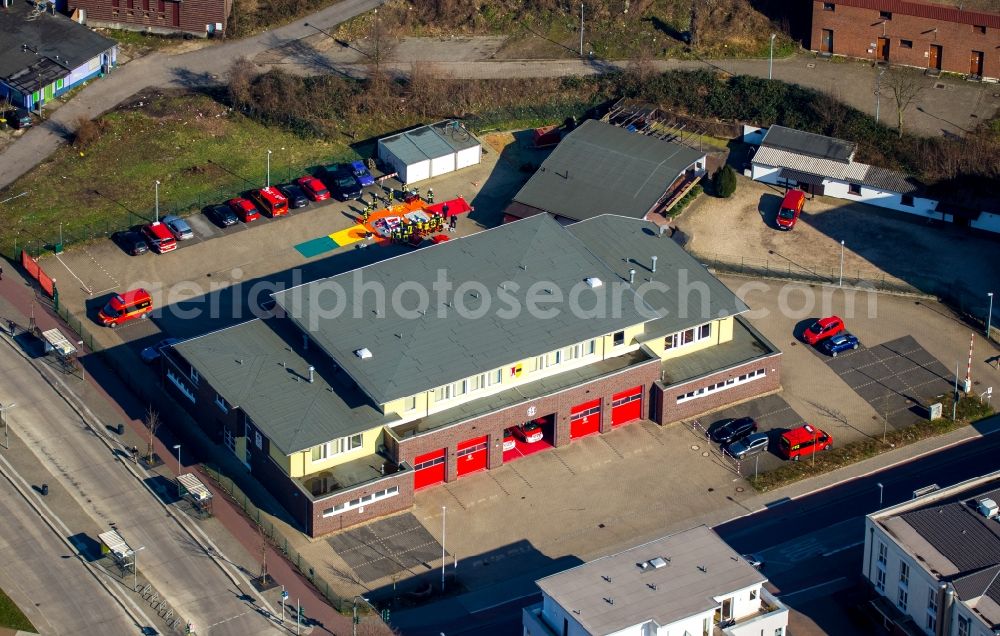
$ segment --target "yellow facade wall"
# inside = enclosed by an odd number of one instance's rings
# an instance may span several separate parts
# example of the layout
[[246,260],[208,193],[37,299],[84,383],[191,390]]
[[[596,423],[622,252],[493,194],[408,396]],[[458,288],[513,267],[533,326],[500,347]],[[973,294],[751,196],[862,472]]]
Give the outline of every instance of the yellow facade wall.
[[382,433],[382,427],[378,426],[362,433],[362,446],[347,452],[336,454],[319,461],[312,461],[312,449],[295,453],[282,459],[275,458],[279,465],[286,469],[290,477],[295,478],[303,477],[323,471],[366,455],[370,455],[376,452]]
[[665,336],[660,336],[644,341],[645,345],[663,360],[673,359],[732,340],[733,336],[733,317],[728,317],[712,322],[711,336],[701,341],[670,349],[665,349]]

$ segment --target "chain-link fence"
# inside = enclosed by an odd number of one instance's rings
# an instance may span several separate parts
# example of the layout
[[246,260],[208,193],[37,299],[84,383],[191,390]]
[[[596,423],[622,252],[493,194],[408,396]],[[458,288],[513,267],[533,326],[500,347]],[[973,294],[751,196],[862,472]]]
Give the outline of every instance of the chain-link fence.
[[218,467],[204,463],[201,468],[209,478],[239,506],[250,520],[259,527],[270,544],[284,555],[287,561],[295,567],[326,599],[329,604],[338,612],[345,613],[351,609],[350,601],[340,597],[323,577],[316,573],[315,569],[290,543],[287,538],[271,520],[269,516],[252,503],[250,497],[237,485],[235,481],[221,472]]
[[[157,215],[156,204],[140,209],[134,209],[111,196],[94,190],[94,204],[88,216],[100,216],[99,220],[81,224],[71,219],[65,223],[55,224],[51,229],[33,232],[22,228],[13,239],[6,240],[0,249],[5,257],[15,260],[22,248],[31,256],[37,258],[47,252],[52,252],[72,245],[109,237],[115,233],[154,221]],[[263,186],[267,180],[266,170],[241,176],[216,163],[212,164],[228,174],[229,178],[215,187],[187,194],[172,193],[165,198],[162,187],[159,208],[159,217],[171,214],[185,216],[197,213],[211,205],[223,203],[229,199]],[[305,174],[305,169],[271,167],[270,184],[288,183]]]

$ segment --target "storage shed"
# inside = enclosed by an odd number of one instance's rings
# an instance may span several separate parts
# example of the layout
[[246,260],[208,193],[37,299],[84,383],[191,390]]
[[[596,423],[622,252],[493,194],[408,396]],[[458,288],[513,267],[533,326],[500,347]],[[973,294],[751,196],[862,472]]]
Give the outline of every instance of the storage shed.
[[394,168],[401,182],[411,184],[480,163],[481,159],[481,142],[458,121],[446,120],[378,140],[378,156],[381,162]]

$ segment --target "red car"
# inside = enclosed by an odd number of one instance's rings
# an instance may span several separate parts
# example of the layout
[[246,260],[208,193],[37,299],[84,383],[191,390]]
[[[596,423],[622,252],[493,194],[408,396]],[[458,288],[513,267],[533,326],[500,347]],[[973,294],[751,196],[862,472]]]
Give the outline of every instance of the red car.
[[322,201],[330,198],[330,192],[318,178],[307,175],[296,180],[296,182],[306,193],[308,197],[315,201]]
[[155,252],[162,254],[174,250],[177,246],[176,240],[171,232],[164,223],[158,221],[143,226],[142,231],[147,241]]
[[242,197],[237,197],[227,201],[227,205],[232,209],[239,219],[245,223],[251,222],[260,218],[259,212],[252,202]]
[[831,316],[820,319],[808,327],[803,334],[803,338],[809,345],[814,345],[821,341],[845,331],[845,326],[842,320],[836,316]]
[[503,445],[502,450],[505,452],[513,450],[516,448],[516,440],[513,433],[510,429],[505,429],[503,433]]
[[519,425],[513,429],[514,434],[526,443],[534,443],[542,440],[544,436],[542,428],[536,422],[527,422],[527,423]]

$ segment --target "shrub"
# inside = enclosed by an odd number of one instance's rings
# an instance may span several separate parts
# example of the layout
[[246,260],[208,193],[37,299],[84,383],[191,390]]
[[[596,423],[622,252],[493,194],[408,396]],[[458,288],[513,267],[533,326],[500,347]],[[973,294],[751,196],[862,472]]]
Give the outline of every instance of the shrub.
[[76,123],[77,127],[73,137],[73,146],[79,149],[85,149],[90,147],[99,140],[103,131],[104,127],[103,123],[81,116]]
[[713,187],[715,195],[722,198],[730,198],[734,193],[737,186],[736,174],[730,165],[726,164],[716,171],[713,177]]

